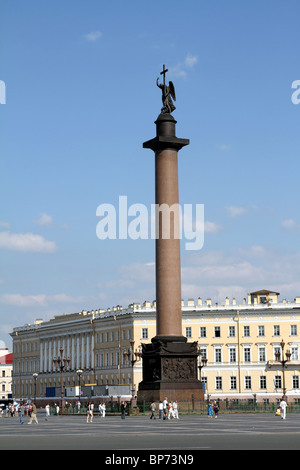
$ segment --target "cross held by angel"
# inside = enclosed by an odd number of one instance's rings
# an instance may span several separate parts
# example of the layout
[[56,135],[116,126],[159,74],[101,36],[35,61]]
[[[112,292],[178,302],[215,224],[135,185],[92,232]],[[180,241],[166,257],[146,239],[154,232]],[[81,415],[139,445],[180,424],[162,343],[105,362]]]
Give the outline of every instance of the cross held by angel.
[[169,81],[169,85],[166,85],[165,78],[166,73],[169,69],[165,69],[165,65],[163,65],[163,71],[159,74],[163,75],[163,84],[159,84],[159,78],[157,78],[156,83],[158,87],[162,90],[162,100],[163,106],[161,109],[161,113],[172,113],[176,108],[174,105],[173,100],[176,101],[176,98],[174,85],[172,81]]

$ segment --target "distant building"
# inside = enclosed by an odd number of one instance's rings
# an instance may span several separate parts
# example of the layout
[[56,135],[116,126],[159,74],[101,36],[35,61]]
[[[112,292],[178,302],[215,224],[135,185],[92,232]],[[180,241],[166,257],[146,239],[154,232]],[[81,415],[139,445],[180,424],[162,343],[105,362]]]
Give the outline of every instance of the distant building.
[[0,400],[6,400],[12,397],[12,375],[13,361],[13,357],[12,353],[9,353],[7,348],[0,348],[0,377],[1,375],[0,382]]
[[[253,400],[271,402],[280,400],[285,384],[288,400],[300,401],[300,363],[299,356],[300,334],[300,297],[296,297],[293,301],[279,300],[279,293],[266,290],[251,292],[240,305],[233,299],[226,298],[222,303],[212,304],[212,299],[182,302],[182,333],[190,341],[197,341],[201,350],[201,379],[205,387],[205,397],[234,400]],[[142,363],[138,360],[133,367],[126,359],[126,353],[132,340],[137,351],[142,343],[150,342],[156,333],[156,301],[141,304],[134,303],[125,308],[118,306],[105,310],[84,311],[55,317],[48,321],[37,320],[34,324],[16,327],[11,334],[13,342],[13,398],[29,398],[35,394],[35,379],[33,374],[38,374],[36,381],[36,397],[47,397],[52,390],[52,396],[60,397],[61,375],[55,368],[53,358],[60,356],[59,348],[63,347],[63,355],[71,359],[63,374],[65,392],[78,389],[79,377],[76,371],[81,370],[80,381],[95,397],[110,387],[114,395],[124,394],[124,389],[137,391],[139,383],[142,379]],[[282,370],[282,339],[285,344],[284,354],[290,353],[290,359]],[[132,385],[132,372],[135,381]]]

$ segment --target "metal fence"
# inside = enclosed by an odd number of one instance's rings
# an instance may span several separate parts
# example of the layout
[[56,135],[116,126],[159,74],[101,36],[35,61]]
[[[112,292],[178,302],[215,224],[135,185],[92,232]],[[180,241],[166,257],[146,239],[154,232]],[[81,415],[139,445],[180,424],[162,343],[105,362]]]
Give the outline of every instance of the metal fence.
[[[270,403],[258,403],[240,402],[222,401],[218,403],[220,414],[225,413],[271,413],[275,414],[278,407],[278,404],[274,402]],[[178,409],[179,415],[208,415],[208,407],[207,402],[178,402]],[[150,407],[151,403],[143,403],[131,408],[130,404],[127,405],[126,414],[130,416],[136,415],[143,416],[151,415]],[[87,413],[87,404],[82,404],[78,410],[77,404],[71,404],[65,408],[63,414],[73,415],[78,414],[82,415]],[[106,416],[121,415],[120,403],[118,402],[112,401],[106,403]],[[287,411],[290,413],[300,413],[300,403],[288,403],[288,407]],[[97,402],[95,403],[94,410],[94,415],[96,416],[100,415]],[[50,406],[50,412],[53,416],[57,414],[55,406]],[[156,404],[156,414],[158,417],[158,404]]]

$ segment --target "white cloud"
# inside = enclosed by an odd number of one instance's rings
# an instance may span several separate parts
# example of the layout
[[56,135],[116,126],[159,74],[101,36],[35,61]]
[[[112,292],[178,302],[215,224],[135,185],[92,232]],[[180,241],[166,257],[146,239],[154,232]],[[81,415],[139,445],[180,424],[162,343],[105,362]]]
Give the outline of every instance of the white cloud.
[[85,39],[87,39],[89,41],[94,42],[102,36],[102,33],[99,31],[94,31],[89,33],[85,35],[84,34]]
[[195,66],[198,61],[198,57],[189,53],[186,57],[183,62],[178,63],[175,67],[169,68],[170,73],[174,75],[175,76],[180,76],[185,77],[187,74],[187,69],[191,69]]
[[230,206],[224,207],[225,208],[227,212],[231,217],[235,217],[243,214],[248,211],[244,207]]
[[189,68],[193,68],[198,61],[198,57],[196,55],[188,54],[185,59],[184,64]]
[[55,242],[46,240],[41,235],[29,233],[22,234],[24,233],[13,234],[8,231],[3,231],[5,232],[0,232],[0,248],[19,251],[28,252],[37,252],[52,253],[58,250]]
[[207,221],[205,221],[204,225],[204,229],[205,233],[214,233],[214,234],[219,232],[219,231],[223,230],[223,228],[222,226],[217,224],[213,222]]
[[249,292],[260,289],[268,289],[280,292],[282,298],[293,300],[296,295],[300,295],[300,252],[284,251],[274,247],[252,246],[246,248],[233,250],[229,255],[221,251],[203,251],[186,258],[182,268],[182,298],[193,297],[214,297],[215,301],[222,302],[226,297],[234,297],[241,301]]
[[75,298],[64,294],[47,295],[45,294],[32,295],[12,294],[5,294],[0,297],[0,303],[7,305],[11,305],[19,307],[36,307],[34,306],[45,307],[49,305],[64,303],[62,304],[71,303],[83,302],[84,298],[80,296]]
[[40,216],[40,218],[38,220],[34,221],[37,225],[42,226],[51,226],[53,223],[53,218],[49,215],[45,213],[41,213]]
[[244,249],[239,249],[239,252],[242,254],[247,256],[251,258],[254,257],[262,257],[269,256],[270,254],[270,250],[269,250],[264,247],[260,246],[256,245],[258,246],[254,246]]
[[0,220],[0,227],[9,228],[9,223],[7,222],[1,222]]
[[281,224],[283,228],[290,229],[290,230],[292,229],[299,228],[300,226],[299,222],[298,224],[294,219],[285,219]]

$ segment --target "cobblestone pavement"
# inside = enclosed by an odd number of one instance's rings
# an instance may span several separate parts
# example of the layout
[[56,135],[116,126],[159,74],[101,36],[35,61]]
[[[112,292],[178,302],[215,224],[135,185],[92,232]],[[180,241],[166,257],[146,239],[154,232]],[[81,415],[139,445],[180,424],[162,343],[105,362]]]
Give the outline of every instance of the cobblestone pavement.
[[52,416],[46,420],[43,412],[38,412],[39,423],[28,425],[28,418],[24,417],[24,424],[20,424],[18,417],[0,417],[0,450],[62,450],[98,450],[109,451],[108,454],[125,451],[130,452],[137,450],[151,452],[168,451],[172,452],[181,451],[224,450],[300,450],[300,414],[287,414],[287,419],[283,420],[271,414],[220,414],[217,419],[202,415],[182,415],[179,420],[150,420],[148,416],[134,416],[121,420],[119,416],[109,416],[102,418],[95,416],[92,423],[86,423],[85,415],[77,416]]

